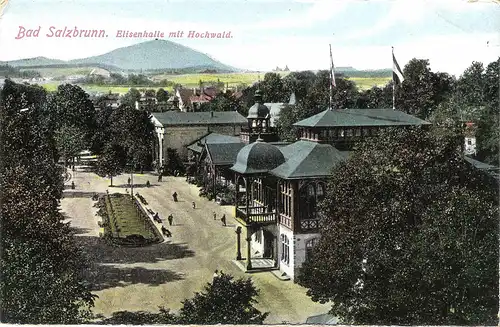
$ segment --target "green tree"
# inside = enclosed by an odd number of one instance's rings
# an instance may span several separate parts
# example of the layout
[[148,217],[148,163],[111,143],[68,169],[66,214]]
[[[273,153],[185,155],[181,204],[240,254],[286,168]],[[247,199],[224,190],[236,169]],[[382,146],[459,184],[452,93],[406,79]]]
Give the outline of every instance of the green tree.
[[154,126],[150,118],[150,114],[145,111],[137,110],[127,105],[123,105],[111,112],[109,128],[109,138],[121,145],[127,155],[127,162],[136,164],[142,167],[150,165],[152,160],[151,151],[154,134]]
[[59,154],[64,158],[64,162],[66,166],[68,159],[78,156],[80,152],[84,150],[86,146],[85,138],[85,134],[79,129],[75,127],[71,126],[64,126],[55,132],[55,138]]
[[357,100],[356,107],[360,109],[375,109],[392,108],[392,96],[393,92],[392,85],[392,81],[382,87],[375,86],[367,90],[360,92],[359,96]]
[[95,298],[81,275],[86,268],[86,259],[73,241],[73,233],[58,208],[63,186],[62,171],[54,162],[55,143],[52,139],[54,133],[43,123],[45,103],[41,101],[39,89],[6,81],[0,95],[0,131],[2,164],[0,169],[1,207],[1,223],[2,229],[0,267],[2,274],[0,281],[0,315],[3,323],[56,324],[71,324],[85,322],[89,317]]
[[64,126],[72,126],[78,128],[85,136],[85,141],[87,146],[90,146],[93,135],[96,129],[96,123],[95,119],[96,115],[96,111],[94,106],[87,93],[77,85],[69,84],[65,84],[63,85],[59,85],[57,90],[48,100],[47,108],[51,115],[51,119],[54,123],[54,130],[58,130]]
[[499,73],[500,57],[496,60],[488,65],[484,74],[484,105],[479,114],[479,117],[476,122],[477,124],[477,130],[476,134],[477,140],[477,155],[478,159],[494,165],[499,165],[500,125],[499,119],[500,115],[499,102],[499,82],[500,78]]
[[167,91],[162,88],[159,88],[156,93],[156,98],[158,102],[167,102],[169,95]]
[[210,102],[201,104],[199,110],[202,111],[216,111],[214,112],[223,111],[237,111],[242,114],[244,113],[241,102],[233,96],[234,95],[230,92],[226,93],[221,93],[214,98]]
[[277,119],[275,124],[277,132],[279,136],[282,141],[287,141],[294,142],[297,138],[298,132],[297,128],[292,125],[303,118],[299,119],[303,115],[299,115],[301,104],[298,105],[286,105],[281,109],[279,119]]
[[169,175],[173,175],[176,170],[182,172],[180,173],[185,173],[185,168],[178,154],[176,149],[168,148],[167,148],[166,152],[166,156],[164,166],[164,173],[168,174]]
[[105,146],[102,154],[98,156],[98,159],[96,167],[96,172],[99,176],[104,177],[110,177],[110,186],[113,186],[113,177],[118,175],[122,173],[125,169],[127,162],[127,157],[126,152],[120,144],[114,143],[110,143]]
[[112,120],[112,115],[114,111],[111,107],[106,107],[98,111],[96,117],[96,126],[97,126],[95,134],[93,135],[91,149],[93,153],[98,155],[102,153],[106,144],[111,140],[112,136],[111,128]]
[[479,62],[473,62],[462,74],[457,81],[457,92],[464,108],[471,108],[469,107],[478,108],[483,106],[485,97],[484,98],[485,88],[485,75],[484,77],[485,70],[483,64]]
[[[295,90],[302,96],[297,96],[297,103],[294,105],[286,105],[280,112],[279,118],[276,122],[278,133],[282,140],[295,141],[297,134],[297,128],[292,125],[301,120],[319,113],[329,108],[330,104],[330,79],[328,71],[320,71],[316,74],[310,75],[309,72],[305,72],[300,75],[295,76],[286,83],[290,83],[290,90]],[[332,107],[335,109],[341,109],[352,108],[355,106],[358,96],[355,84],[339,75],[336,79],[337,87],[333,89],[332,96]]]
[[179,313],[179,322],[185,324],[262,324],[269,313],[262,313],[253,306],[256,302],[255,297],[259,294],[257,290],[250,279],[242,280],[244,279],[235,280],[232,276],[225,274],[221,274],[220,276],[214,277],[213,281],[206,286],[204,292],[195,294],[194,298],[184,301],[183,306]]
[[160,306],[160,313],[154,313],[142,311],[132,312],[128,311],[124,311],[114,312],[111,317],[103,319],[100,323],[106,325],[110,324],[121,325],[139,325],[162,324],[172,324],[176,323],[176,317],[167,310]]
[[278,103],[285,102],[289,94],[286,94],[281,76],[280,74],[269,72],[264,75],[264,78],[260,86],[263,93],[263,98],[265,102]]
[[332,302],[331,313],[341,318],[344,323],[414,325],[433,324],[460,325],[497,324],[498,296],[498,183],[464,161],[459,149],[463,140],[461,135],[431,133],[419,128],[388,130],[375,139],[368,140],[359,147],[345,163],[336,168],[328,184],[326,198],[321,204],[323,223],[320,241],[311,257],[304,263],[298,278],[300,284],[308,288],[308,293],[314,301]]
[[135,107],[135,103],[141,99],[141,93],[135,88],[130,88],[128,92],[123,96],[122,103],[129,106],[134,107]]
[[425,120],[432,114],[432,112],[441,102],[446,100],[451,94],[454,88],[454,81],[448,74],[442,73],[436,73],[432,72],[429,66],[429,60],[423,60],[414,58],[406,65],[403,72],[405,79],[401,86],[397,86],[395,95],[396,99],[396,108],[407,113],[418,117]]

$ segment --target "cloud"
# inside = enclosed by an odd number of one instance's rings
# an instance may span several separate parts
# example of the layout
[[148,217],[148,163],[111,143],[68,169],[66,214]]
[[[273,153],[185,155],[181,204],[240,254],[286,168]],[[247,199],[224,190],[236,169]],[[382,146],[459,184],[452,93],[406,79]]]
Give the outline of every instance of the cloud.
[[390,8],[387,14],[379,19],[378,22],[368,28],[354,31],[341,39],[348,41],[358,39],[366,38],[377,35],[393,27],[400,25],[414,26],[422,22],[430,16],[438,17],[457,28],[458,31],[464,29],[448,18],[452,15],[469,11],[482,11],[487,12],[499,8],[494,8],[494,0],[490,3],[483,2],[477,3],[471,3],[466,0],[436,0],[432,1],[424,0],[415,1],[409,0],[400,0],[391,2]]
[[307,10],[288,13],[275,19],[270,19],[241,27],[240,28],[244,30],[282,29],[295,28],[302,28],[309,27],[322,22],[330,20],[333,17],[344,10],[348,5],[350,1],[330,0],[299,0],[294,2],[309,4],[311,6]]

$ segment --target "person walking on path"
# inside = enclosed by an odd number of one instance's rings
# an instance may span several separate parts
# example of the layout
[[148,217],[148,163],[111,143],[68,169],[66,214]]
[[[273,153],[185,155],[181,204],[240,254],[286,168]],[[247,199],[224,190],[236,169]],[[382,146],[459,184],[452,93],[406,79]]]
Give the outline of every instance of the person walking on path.
[[174,202],[178,202],[177,195],[177,194],[175,191],[172,195],[173,199]]
[[162,175],[161,172],[158,176],[158,182],[162,182]]
[[224,213],[221,218],[221,222],[222,222],[224,226],[228,226],[226,224],[226,217]]
[[162,229],[162,234],[167,237],[169,238],[172,237],[172,233],[167,229],[166,228],[165,226],[162,226],[161,231]]
[[169,225],[172,226],[173,224],[173,216],[174,215],[170,214],[167,219],[168,219]]
[[127,185],[129,185],[130,187],[131,183],[131,179],[129,176],[127,183]]
[[194,201],[192,203],[192,208],[195,209],[196,209],[196,205]]
[[216,216],[217,217],[215,210],[213,213],[213,219],[216,220],[217,220]]

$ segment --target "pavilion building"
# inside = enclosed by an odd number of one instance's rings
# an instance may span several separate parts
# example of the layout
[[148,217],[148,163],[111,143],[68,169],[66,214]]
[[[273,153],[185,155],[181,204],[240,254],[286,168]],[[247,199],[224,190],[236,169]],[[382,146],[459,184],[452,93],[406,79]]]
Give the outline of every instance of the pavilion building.
[[425,121],[394,109],[356,109],[328,110],[293,124],[300,129],[301,139],[293,143],[285,144],[276,143],[277,139],[276,133],[269,125],[269,109],[260,102],[257,94],[257,102],[250,110],[248,117],[248,129],[242,129],[240,136],[244,145],[232,154],[234,163],[230,168],[234,175],[235,197],[235,217],[245,229],[245,237],[247,252],[244,260],[240,254],[236,260],[249,271],[260,269],[278,270],[292,279],[318,241],[321,221],[318,205],[325,195],[326,183],[335,166],[347,159],[353,144],[366,137],[376,136],[382,128],[430,125]]

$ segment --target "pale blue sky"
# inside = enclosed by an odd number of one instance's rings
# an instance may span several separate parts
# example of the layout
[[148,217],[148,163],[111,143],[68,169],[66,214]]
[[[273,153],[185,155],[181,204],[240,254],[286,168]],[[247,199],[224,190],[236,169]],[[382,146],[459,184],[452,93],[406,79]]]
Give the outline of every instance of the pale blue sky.
[[[402,66],[413,57],[430,59],[433,69],[457,74],[474,60],[489,62],[499,55],[500,3],[486,2],[469,3],[465,0],[350,0],[261,1],[257,0],[198,1],[192,0],[152,1],[84,0],[61,1],[48,0],[10,0],[0,23],[0,61],[40,56],[62,59],[72,59],[101,54],[119,47],[141,42],[148,39],[122,39],[114,37],[118,29],[160,31],[192,30],[203,31],[232,31],[233,39],[169,39],[207,53],[223,62],[240,68],[256,70],[270,70],[277,66],[288,65],[292,70],[313,69],[325,69],[329,66],[328,44],[331,43],[336,66],[352,66],[358,68],[383,68],[391,66],[391,46],[395,47],[396,55]],[[81,29],[105,29],[109,36],[105,39],[53,39],[45,36],[50,26],[60,28],[76,26]],[[20,26],[42,29],[39,38],[15,40]]]

